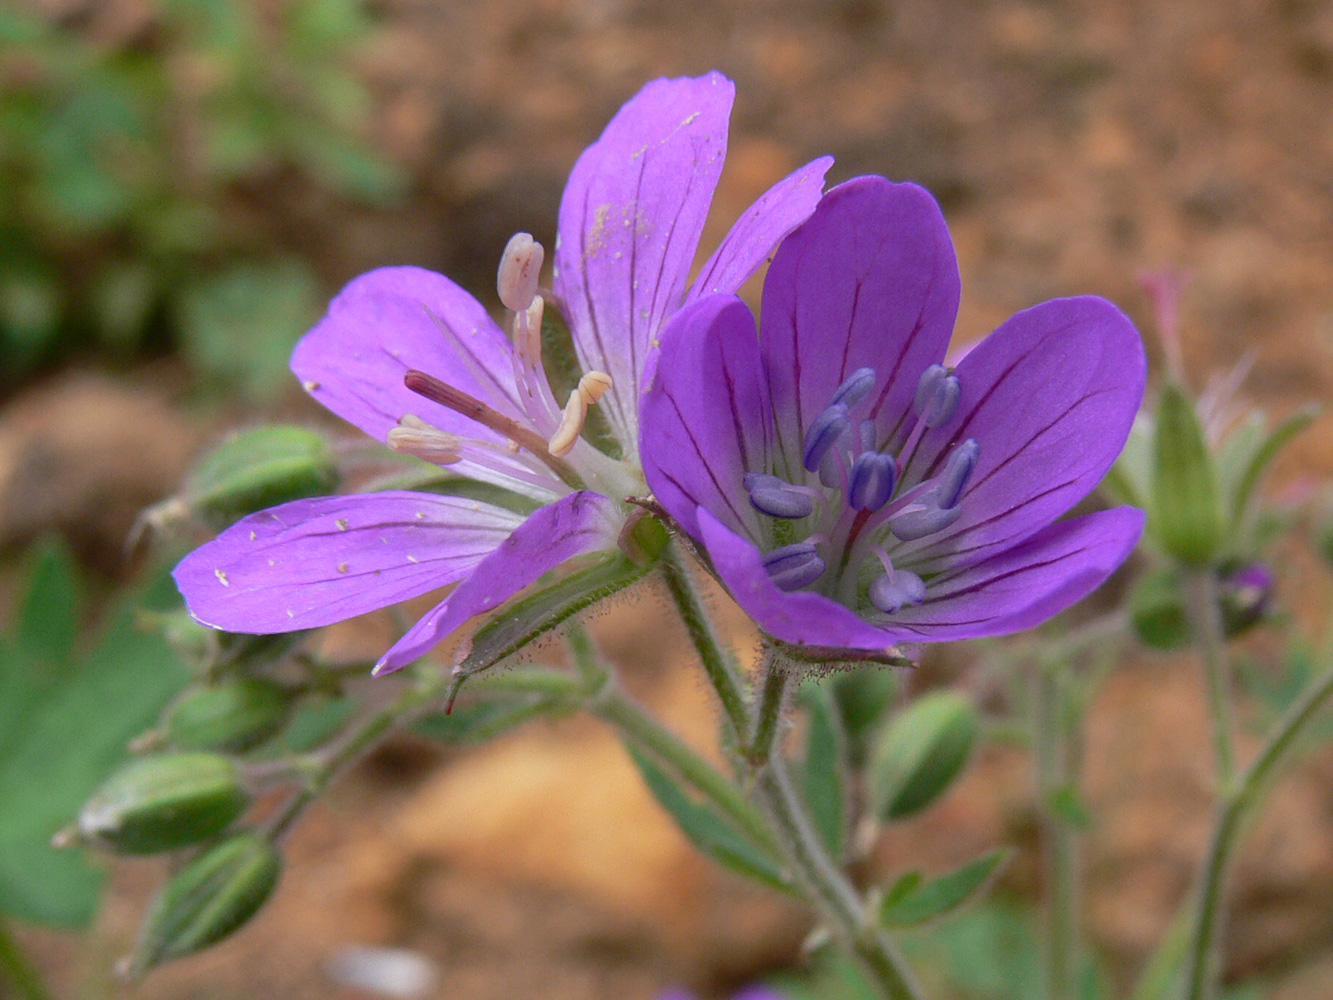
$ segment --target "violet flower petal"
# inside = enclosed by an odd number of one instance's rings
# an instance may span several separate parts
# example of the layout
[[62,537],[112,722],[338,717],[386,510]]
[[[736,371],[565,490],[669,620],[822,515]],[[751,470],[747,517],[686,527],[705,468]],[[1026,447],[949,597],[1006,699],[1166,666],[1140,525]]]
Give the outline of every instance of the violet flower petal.
[[555,259],[555,291],[563,307],[584,370],[603,370],[611,376],[615,386],[598,402],[628,455],[636,452],[639,384],[652,345],[667,317],[681,301],[725,155],[734,84],[715,72],[699,78],[663,79],[648,84],[619,111],[599,138],[576,162],[562,199]]
[[1141,536],[1145,514],[1136,508],[1120,507],[1061,521],[1036,532],[1024,542],[959,571],[943,573],[929,582],[925,604],[896,612],[888,628],[906,640],[947,641],[1003,634],[1030,628],[1060,612],[1096,589],[1126,560]]
[[825,175],[834,162],[831,156],[816,159],[795,171],[769,189],[739,218],[703,267],[686,297],[687,304],[705,295],[734,293],[752,276],[782,239],[813,212],[821,197]]
[[960,291],[959,274],[952,244],[939,207],[925,189],[872,176],[853,179],[828,191],[816,212],[781,244],[765,278],[761,324],[761,347],[777,418],[778,438],[788,463],[799,468],[803,432],[828,404],[837,387],[858,367],[874,368],[878,382],[867,403],[883,444],[907,422],[921,372],[943,358],[957,313]]
[[885,650],[899,640],[895,635],[864,620],[848,608],[820,594],[809,591],[784,592],[773,583],[764,567],[761,554],[754,544],[725,525],[706,508],[701,507],[696,513],[700,539],[707,550],[716,571],[732,595],[750,617],[769,635],[790,643],[875,650]]
[[566,560],[596,550],[615,549],[622,519],[612,501],[596,492],[575,492],[534,512],[475,567],[470,576],[443,601],[416,623],[378,662],[373,673],[380,675],[395,671],[420,657],[470,618],[493,609]]
[[645,477],[659,502],[696,538],[700,529],[693,513],[699,505],[710,509],[730,529],[753,539],[761,537],[757,513],[751,504],[744,484],[747,471],[763,470],[771,448],[771,408],[763,378],[753,315],[744,303],[733,296],[716,295],[703,298],[681,310],[666,327],[663,347],[650,389],[643,398],[641,455]]
[[245,517],[181,561],[172,573],[193,617],[210,627],[250,634],[286,632],[330,624],[434,590],[461,579],[511,534],[524,520],[513,512],[466,498],[396,491],[298,500]]
[[1110,303],[1094,296],[1050,301],[1016,314],[970,352],[956,371],[963,391],[958,412],[947,424],[926,433],[903,478],[910,483],[937,473],[944,467],[952,442],[974,437],[980,446],[979,461],[960,500],[963,516],[948,529],[908,546],[903,553],[928,549],[942,554],[919,564],[926,571],[978,562],[1002,548],[1013,545],[1065,513],[1097,485],[1121,451],[1143,396],[1146,364],[1140,337],[1128,319]]

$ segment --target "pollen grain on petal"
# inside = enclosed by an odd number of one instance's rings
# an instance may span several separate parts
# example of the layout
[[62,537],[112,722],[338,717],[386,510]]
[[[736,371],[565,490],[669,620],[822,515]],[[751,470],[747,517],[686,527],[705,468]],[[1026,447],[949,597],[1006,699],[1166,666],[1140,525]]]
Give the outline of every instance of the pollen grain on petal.
[[348,520],[344,518],[338,518],[335,523],[337,527],[340,531],[344,531],[348,530]]
[[213,571],[216,577],[224,587],[229,587],[230,585],[227,575],[222,569],[217,568]]

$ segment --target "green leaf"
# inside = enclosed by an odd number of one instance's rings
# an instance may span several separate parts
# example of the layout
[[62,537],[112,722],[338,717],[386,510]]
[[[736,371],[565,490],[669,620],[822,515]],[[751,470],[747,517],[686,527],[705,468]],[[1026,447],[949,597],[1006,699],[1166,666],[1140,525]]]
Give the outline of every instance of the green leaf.
[[349,697],[329,697],[325,699],[308,699],[298,708],[281,741],[282,746],[292,753],[302,753],[311,751],[337,732],[349,721],[357,706],[357,701]]
[[1130,613],[1135,632],[1140,641],[1150,648],[1168,651],[1184,648],[1191,640],[1189,621],[1178,573],[1174,567],[1167,566],[1147,572],[1134,583],[1130,598]]
[[57,667],[70,659],[81,609],[81,590],[73,557],[65,543],[57,537],[38,543],[29,574],[27,595],[19,614],[15,639],[20,652],[33,655],[49,666]]
[[[49,845],[54,833],[74,819],[84,801],[107,774],[126,757],[126,743],[149,726],[190,676],[160,636],[142,633],[135,625],[137,599],[122,600],[112,611],[99,643],[87,656],[70,655],[70,637],[77,607],[66,557],[49,550],[37,563],[22,623],[0,640],[0,704],[5,718],[0,726],[0,911],[34,923],[73,927],[86,925],[95,910],[102,877],[80,851],[57,851]],[[165,574],[148,593],[165,596],[173,590]]]
[[743,876],[785,892],[791,891],[791,887],[773,864],[709,807],[694,801],[675,780],[634,747],[628,746],[628,750],[650,790],[659,803],[674,819],[682,831],[695,846],[724,867]]
[[1222,542],[1224,533],[1222,511],[1212,459],[1194,405],[1179,385],[1171,381],[1163,387],[1157,408],[1153,460],[1152,491],[1152,530],[1165,550],[1180,561],[1189,564],[1204,564],[1214,558]]
[[977,896],[984,886],[1008,859],[1011,853],[1008,849],[997,849],[947,874],[911,889],[905,894],[887,895],[880,909],[880,922],[888,927],[904,927],[916,925],[953,912]]
[[1298,434],[1312,423],[1319,413],[1318,406],[1308,406],[1292,414],[1276,426],[1255,452],[1245,467],[1237,485],[1231,504],[1234,522],[1239,525],[1247,514],[1253,495],[1269,466],[1287,444]]
[[886,821],[903,819],[924,809],[942,795],[963,770],[975,741],[979,724],[976,708],[967,698],[949,691],[937,691],[924,695],[893,719],[877,739],[870,770],[871,798],[876,813]]
[[1093,824],[1092,814],[1075,787],[1068,785],[1063,785],[1053,791],[1048,800],[1048,806],[1054,814],[1066,823],[1080,830],[1088,830]]
[[843,855],[846,835],[845,742],[836,702],[828,688],[816,682],[808,682],[801,687],[801,697],[809,711],[806,752],[802,776],[805,799],[816,827],[834,860],[839,862]]
[[912,893],[924,882],[924,874],[918,870],[912,870],[899,877],[885,893],[881,902],[881,909],[889,909],[906,899]]

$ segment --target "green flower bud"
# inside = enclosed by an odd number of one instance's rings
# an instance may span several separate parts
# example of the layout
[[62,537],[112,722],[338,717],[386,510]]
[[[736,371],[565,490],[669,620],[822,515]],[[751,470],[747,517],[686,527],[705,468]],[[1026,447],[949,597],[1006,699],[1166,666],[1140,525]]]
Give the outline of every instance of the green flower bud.
[[331,493],[339,483],[338,471],[325,438],[315,432],[298,426],[279,425],[258,428],[234,434],[205,456],[186,477],[179,495],[152,509],[146,517],[149,524],[162,525],[191,514],[214,527],[225,527],[246,514],[288,501]]
[[1131,617],[1135,631],[1140,641],[1148,647],[1161,650],[1174,650],[1184,648],[1191,640],[1188,613],[1177,572],[1169,568],[1154,571],[1144,575],[1135,585],[1130,600]]
[[249,802],[237,763],[223,756],[204,753],[173,753],[133,760],[111,776],[85,804],[77,821],[78,839],[124,854],[148,854],[178,849],[217,835],[242,814]]
[[249,921],[271,896],[281,874],[282,858],[275,846],[259,833],[243,832],[230,837],[194,858],[170,880],[155,900],[142,925],[136,948],[125,964],[125,972],[134,978],[161,964],[196,952],[224,939]]
[[1206,564],[1215,557],[1223,541],[1224,520],[1213,462],[1194,405],[1179,385],[1170,381],[1163,387],[1157,408],[1152,473],[1151,521],[1150,529],[1167,552],[1181,562],[1193,565]]
[[976,710],[969,700],[953,692],[933,692],[920,698],[891,721],[881,734],[874,748],[870,771],[871,798],[876,814],[886,821],[903,819],[924,809],[938,798],[961,772],[969,756],[977,734],[978,718]]
[[242,677],[225,680],[213,686],[194,688],[174,704],[167,713],[164,726],[166,740],[181,749],[242,753],[265,742],[279,732],[289,717],[291,701],[285,688],[268,681]]

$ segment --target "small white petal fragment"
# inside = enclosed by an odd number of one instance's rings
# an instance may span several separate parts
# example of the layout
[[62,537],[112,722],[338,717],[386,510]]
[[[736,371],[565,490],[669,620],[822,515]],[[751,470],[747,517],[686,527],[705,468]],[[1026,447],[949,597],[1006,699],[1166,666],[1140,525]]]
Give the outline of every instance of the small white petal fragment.
[[561,422],[547,444],[552,455],[562,457],[570,452],[578,440],[587,415],[587,404],[580,390],[576,389],[570,396],[564,409]]
[[597,402],[614,384],[610,375],[597,369],[582,376],[578,385],[578,392],[588,406]]
[[451,465],[461,460],[461,438],[439,429],[412,414],[406,414],[399,420],[399,424],[388,432],[387,441],[390,448],[397,452],[410,455],[438,465]]
[[343,573],[344,574],[348,572],[348,566],[346,562],[340,562],[337,568],[339,573]]
[[214,570],[215,575],[222,585],[229,587],[230,585],[229,581],[225,572],[219,568]]
[[404,949],[354,946],[341,949],[327,964],[326,970],[330,978],[341,986],[396,1000],[419,1000],[431,994],[436,988],[438,978],[436,970],[429,960],[418,953]]
[[521,232],[511,237],[502,255],[497,278],[498,293],[503,305],[515,312],[524,312],[533,303],[544,258],[544,250],[541,244],[534,241],[530,234]]
[[305,391],[309,392],[313,392],[317,390],[321,387],[321,383],[313,380],[307,380],[302,383],[302,385]]
[[344,518],[340,518],[335,521],[337,527],[340,531],[344,531],[348,530],[348,521]]

